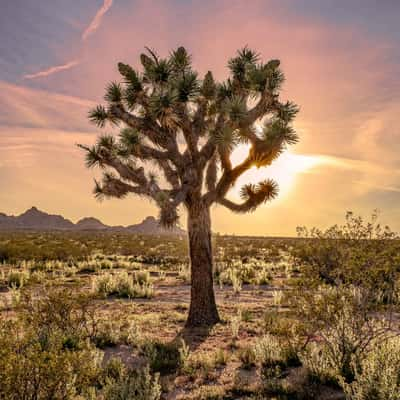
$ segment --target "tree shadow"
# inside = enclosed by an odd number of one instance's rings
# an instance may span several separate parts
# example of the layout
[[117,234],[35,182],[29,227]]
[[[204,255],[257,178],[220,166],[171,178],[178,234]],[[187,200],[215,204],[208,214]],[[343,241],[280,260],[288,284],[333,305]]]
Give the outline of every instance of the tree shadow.
[[182,339],[192,352],[195,350],[209,337],[210,333],[214,326],[209,327],[205,327],[191,328],[184,327],[178,332],[176,336],[171,343],[175,343],[180,346]]

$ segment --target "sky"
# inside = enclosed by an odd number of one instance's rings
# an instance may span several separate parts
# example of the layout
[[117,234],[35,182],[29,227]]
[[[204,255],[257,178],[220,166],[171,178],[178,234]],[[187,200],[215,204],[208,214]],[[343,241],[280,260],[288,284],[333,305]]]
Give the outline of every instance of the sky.
[[[280,183],[280,196],[251,214],[236,215],[220,206],[212,207],[213,230],[217,232],[253,235],[295,235],[297,226],[317,226],[322,228],[342,222],[347,209],[366,217],[378,208],[382,222],[400,232],[400,44],[400,0],[251,0],[3,0],[0,21],[0,212],[17,215],[33,205],[50,213],[61,214],[74,221],[86,216],[94,216],[109,224],[126,225],[141,221],[145,216],[158,214],[155,205],[134,197],[97,202],[92,196],[93,178],[96,173],[85,168],[83,155],[75,143],[93,143],[100,130],[87,121],[87,112],[94,104],[101,103],[105,85],[119,76],[115,65],[120,61],[139,67],[139,55],[147,45],[163,56],[178,46],[184,45],[193,56],[194,67],[202,74],[211,69],[220,81],[227,78],[227,61],[240,48],[246,45],[257,50],[265,61],[278,58],[287,77],[281,98],[294,100],[302,108],[294,125],[301,140],[270,167],[250,171],[238,184],[273,177]],[[232,157],[238,162],[245,152],[239,148]],[[233,188],[231,198],[237,197],[238,188]]]

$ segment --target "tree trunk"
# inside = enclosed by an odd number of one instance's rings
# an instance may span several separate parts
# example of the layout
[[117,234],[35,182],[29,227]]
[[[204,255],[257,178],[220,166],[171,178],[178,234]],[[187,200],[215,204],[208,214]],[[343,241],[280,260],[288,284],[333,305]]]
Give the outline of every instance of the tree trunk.
[[210,212],[208,207],[198,203],[188,208],[188,229],[191,267],[191,298],[189,314],[186,326],[188,327],[211,326],[220,321],[216,304],[213,285],[213,260],[211,238],[211,233]]

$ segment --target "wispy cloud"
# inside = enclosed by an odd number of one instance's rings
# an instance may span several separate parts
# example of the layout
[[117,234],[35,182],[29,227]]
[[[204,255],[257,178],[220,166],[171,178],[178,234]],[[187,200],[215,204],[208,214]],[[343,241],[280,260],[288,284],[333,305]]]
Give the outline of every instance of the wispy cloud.
[[[10,131],[11,127],[22,126],[34,128],[49,129],[59,129],[67,131],[95,131],[87,119],[87,110],[96,104],[87,99],[65,95],[44,90],[40,90],[18,85],[11,84],[0,80],[0,135],[10,136],[6,130]],[[4,134],[1,127],[5,127]]]
[[64,70],[67,70],[76,66],[81,62],[78,60],[73,60],[69,62],[68,63],[56,66],[54,66],[39,72],[31,74],[27,74],[23,76],[23,79],[35,79],[41,77],[45,77]]
[[99,9],[87,28],[85,30],[82,35],[82,40],[85,40],[98,29],[104,16],[106,13],[111,7],[113,3],[113,0],[104,0],[102,7]]
[[[104,16],[111,7],[113,3],[113,0],[104,0],[103,4],[97,12],[92,20],[82,34],[82,40],[84,41],[98,29],[101,23]],[[25,74],[22,79],[34,79],[42,77],[46,77],[53,74],[72,68],[80,64],[80,60],[73,60],[61,65],[53,66],[41,71],[35,73],[29,74]]]

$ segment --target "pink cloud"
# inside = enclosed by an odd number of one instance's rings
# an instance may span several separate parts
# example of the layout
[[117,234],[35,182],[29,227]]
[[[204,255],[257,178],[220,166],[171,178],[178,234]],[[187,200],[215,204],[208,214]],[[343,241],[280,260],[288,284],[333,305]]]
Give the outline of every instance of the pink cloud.
[[0,128],[4,126],[8,127],[13,126],[27,126],[45,129],[52,128],[56,128],[68,130],[91,131],[95,130],[94,126],[88,122],[87,115],[88,110],[95,104],[89,100],[77,97],[52,92],[44,90],[40,90],[12,84],[0,80],[0,108],[3,112],[0,115]]
[[113,0],[104,0],[102,7],[99,9],[89,25],[85,30],[82,35],[82,40],[85,40],[98,29],[104,16],[111,7],[113,3]]
[[23,76],[23,79],[35,79],[41,77],[45,77],[61,71],[67,70],[76,66],[81,62],[78,60],[74,60],[65,64],[49,67],[49,68],[39,72],[31,74],[27,74]]
[[[101,102],[106,81],[119,78],[116,64],[119,60],[140,68],[139,55],[145,45],[152,47],[163,57],[172,49],[182,44],[192,53],[195,67],[202,74],[210,68],[219,80],[227,77],[227,61],[237,49],[247,44],[261,52],[263,60],[280,57],[287,79],[282,95],[299,103],[302,109],[296,124],[302,140],[293,150],[298,154],[324,154],[323,163],[309,173],[298,175],[291,194],[246,217],[233,215],[215,207],[215,229],[223,232],[293,234],[297,224],[318,225],[335,223],[347,208],[362,212],[367,203],[367,212],[377,207],[386,209],[385,202],[363,200],[369,193],[379,190],[397,192],[399,179],[397,148],[399,134],[395,117],[400,111],[398,97],[388,101],[384,87],[392,87],[390,77],[397,76],[398,67],[388,59],[391,44],[348,25],[338,27],[325,21],[294,16],[288,11],[285,16],[275,10],[272,2],[254,0],[250,6],[237,0],[222,0],[213,5],[196,7],[195,12],[183,2],[179,13],[163,1],[138,0],[105,15],[113,1],[105,2],[77,42],[65,47],[60,57],[66,60],[76,58],[70,53],[81,46],[79,59],[86,61],[61,76],[52,75],[42,85],[77,95],[68,99],[61,97],[56,100],[53,96],[20,88],[10,88],[0,96],[0,104],[15,126],[19,121],[26,122],[26,127],[16,126],[12,133],[13,143],[2,140],[3,154],[2,162],[19,160],[35,163],[28,175],[31,181],[48,182],[48,190],[44,188],[41,202],[33,199],[33,193],[42,193],[36,189],[28,191],[21,181],[10,197],[0,193],[0,201],[10,208],[14,207],[15,199],[29,199],[29,204],[18,205],[25,208],[33,203],[46,208],[62,205],[70,215],[85,207],[111,223],[126,223],[126,210],[119,201],[104,202],[100,207],[90,197],[90,173],[84,169],[83,156],[73,145],[77,141],[89,143],[93,140],[95,128],[88,124],[86,114],[92,103],[77,98],[82,96]],[[3,147],[25,144],[28,137],[35,137],[37,142],[30,141],[24,158],[14,149]],[[138,208],[144,203],[131,197],[124,204]],[[73,188],[75,203],[73,207],[69,204],[70,196],[64,188]],[[387,204],[393,220],[399,221],[392,206]],[[5,126],[0,135],[6,137],[9,127]],[[63,184],[59,191],[53,188],[59,181]],[[264,218],[268,225],[258,223]],[[314,206],[299,208],[299,204]],[[21,142],[14,138],[20,134]]]

